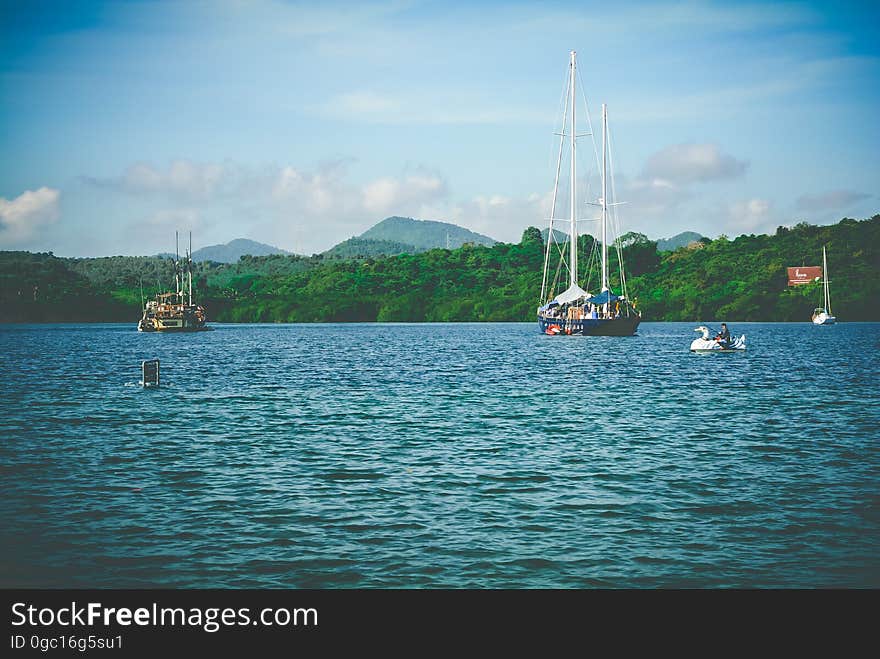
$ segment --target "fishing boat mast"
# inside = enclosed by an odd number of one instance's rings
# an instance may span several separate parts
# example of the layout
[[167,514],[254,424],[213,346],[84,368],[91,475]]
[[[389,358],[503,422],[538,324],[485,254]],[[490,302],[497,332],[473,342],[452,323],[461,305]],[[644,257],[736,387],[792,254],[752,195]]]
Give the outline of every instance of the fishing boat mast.
[[188,271],[188,281],[189,287],[188,304],[192,307],[192,234],[190,230],[189,235],[189,248],[187,261]]
[[180,272],[179,259],[179,232],[175,230],[175,260],[174,264],[175,272],[175,290],[177,303],[179,302],[181,293]]

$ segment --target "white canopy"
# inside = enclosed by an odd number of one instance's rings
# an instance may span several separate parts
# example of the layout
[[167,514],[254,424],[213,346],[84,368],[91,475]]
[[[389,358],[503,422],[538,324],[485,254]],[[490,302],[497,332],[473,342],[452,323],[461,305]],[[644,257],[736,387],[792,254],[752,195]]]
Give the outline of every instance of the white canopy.
[[567,290],[561,293],[554,298],[554,301],[560,304],[565,304],[590,295],[582,289],[576,284],[572,284]]

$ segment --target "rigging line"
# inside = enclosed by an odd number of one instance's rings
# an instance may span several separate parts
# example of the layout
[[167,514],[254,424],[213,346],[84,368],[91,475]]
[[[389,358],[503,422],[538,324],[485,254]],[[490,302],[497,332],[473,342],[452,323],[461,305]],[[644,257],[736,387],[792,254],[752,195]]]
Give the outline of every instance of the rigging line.
[[[546,292],[547,268],[549,263],[550,247],[553,237],[553,219],[555,215],[558,195],[559,179],[561,168],[564,143],[564,127],[567,116],[569,96],[571,96],[569,88],[565,94],[565,103],[562,123],[563,129],[560,133],[559,149],[550,214],[547,243],[544,265],[542,275],[542,280],[541,297],[538,304],[544,304],[543,300]],[[574,103],[574,99],[572,99],[572,107]]]
[[[591,174],[593,171],[599,172],[599,157],[596,140],[592,124],[588,101],[585,92],[586,86],[583,81],[580,68],[578,68],[576,72],[580,86],[580,91],[589,128],[589,133],[593,148],[595,161],[597,169],[593,170],[591,166],[583,166],[581,170],[587,173],[584,179],[584,194],[582,198],[584,205],[589,204],[586,200],[591,198],[592,180],[593,178]],[[584,156],[578,151],[578,157],[579,161],[584,161]],[[589,267],[591,267],[592,261],[589,262],[588,273],[587,284],[590,280],[589,275]]]
[[[553,135],[565,134],[566,109],[568,105],[568,72],[566,68],[565,74],[561,88],[561,93],[557,105],[557,109],[554,116],[553,131]],[[556,152],[556,143],[551,141],[547,156],[547,169],[550,170],[553,164],[553,157]],[[561,127],[557,124],[561,113],[562,117]]]
[[555,297],[555,293],[558,283],[562,267],[562,259],[557,263],[557,267],[553,281],[552,287],[553,295],[552,297]]
[[[620,242],[621,232],[621,225],[617,205],[612,207],[613,211],[613,216],[614,228],[616,239],[619,267],[620,272],[621,294],[628,299],[628,294],[626,282],[624,261]],[[611,181],[612,199],[617,203],[616,187],[615,183],[613,153],[614,153],[611,129],[609,125],[607,132],[608,142],[608,155],[611,172]]]
[[596,172],[600,171],[601,167],[595,135],[592,124],[588,101],[585,92],[585,85],[581,78],[580,68],[576,71],[580,84],[580,90],[586,110],[586,114],[592,143],[597,167]]
[[[568,269],[568,265],[565,260],[565,250],[560,247],[559,252],[560,257],[557,261],[555,274],[551,284],[547,290],[552,294],[548,296],[548,301],[555,297],[555,292],[558,284],[559,278],[563,265],[565,265],[566,272]],[[542,300],[541,305],[546,303]]]
[[[584,268],[581,280],[578,284],[584,283],[585,285],[581,286],[582,290],[589,291],[589,283],[591,279],[592,260],[590,250],[585,247],[584,250],[584,262],[586,267]],[[584,234],[585,237],[590,237],[589,234]]]
[[594,268],[598,269],[600,260],[599,243],[595,238],[591,236],[592,243],[591,250],[591,262]]

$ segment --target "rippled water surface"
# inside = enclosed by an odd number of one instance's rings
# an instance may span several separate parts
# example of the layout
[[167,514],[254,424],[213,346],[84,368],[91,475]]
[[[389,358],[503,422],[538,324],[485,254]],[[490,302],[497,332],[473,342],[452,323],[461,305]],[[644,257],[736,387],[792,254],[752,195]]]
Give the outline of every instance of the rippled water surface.
[[[317,325],[217,325],[214,332],[174,336],[139,334],[128,325],[0,326],[0,483],[0,586],[225,587],[563,587],[880,586],[880,396],[878,390],[880,324],[734,324],[731,330],[748,334],[748,353],[700,356],[688,352],[694,324],[644,323],[632,338],[545,337],[531,324]],[[158,391],[139,388],[140,359],[161,358],[164,383]]]

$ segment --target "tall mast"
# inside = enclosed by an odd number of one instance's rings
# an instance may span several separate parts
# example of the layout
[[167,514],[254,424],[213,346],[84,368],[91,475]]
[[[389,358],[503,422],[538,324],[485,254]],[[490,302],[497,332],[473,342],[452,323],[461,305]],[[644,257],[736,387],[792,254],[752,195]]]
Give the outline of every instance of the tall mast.
[[181,290],[180,276],[179,259],[179,233],[177,230],[175,233],[175,241],[176,245],[175,250],[175,284],[176,288],[177,304],[180,300]]
[[553,223],[556,216],[556,210],[558,198],[559,186],[559,182],[564,151],[565,126],[568,116],[569,94],[566,94],[562,122],[561,132],[557,134],[560,136],[557,162],[549,220],[548,234],[545,249],[544,263],[542,279],[542,285],[540,303],[544,305],[547,286],[548,267],[552,243],[554,242],[554,238]]
[[192,234],[190,230],[189,235],[189,243],[188,262],[189,296],[189,305],[192,306]]
[[603,102],[602,107],[603,135],[602,140],[602,196],[601,203],[602,225],[602,260],[601,291],[609,290],[607,283],[608,277],[607,254],[607,144],[607,106]]
[[825,304],[825,309],[828,315],[831,315],[828,274],[827,265],[826,247],[823,244],[823,268],[824,282]]
[[570,281],[571,286],[576,286],[578,269],[577,256],[576,191],[576,133],[575,110],[576,100],[575,89],[576,67],[576,53],[573,49],[570,53],[570,81],[571,111],[570,144],[571,142],[570,167]]

